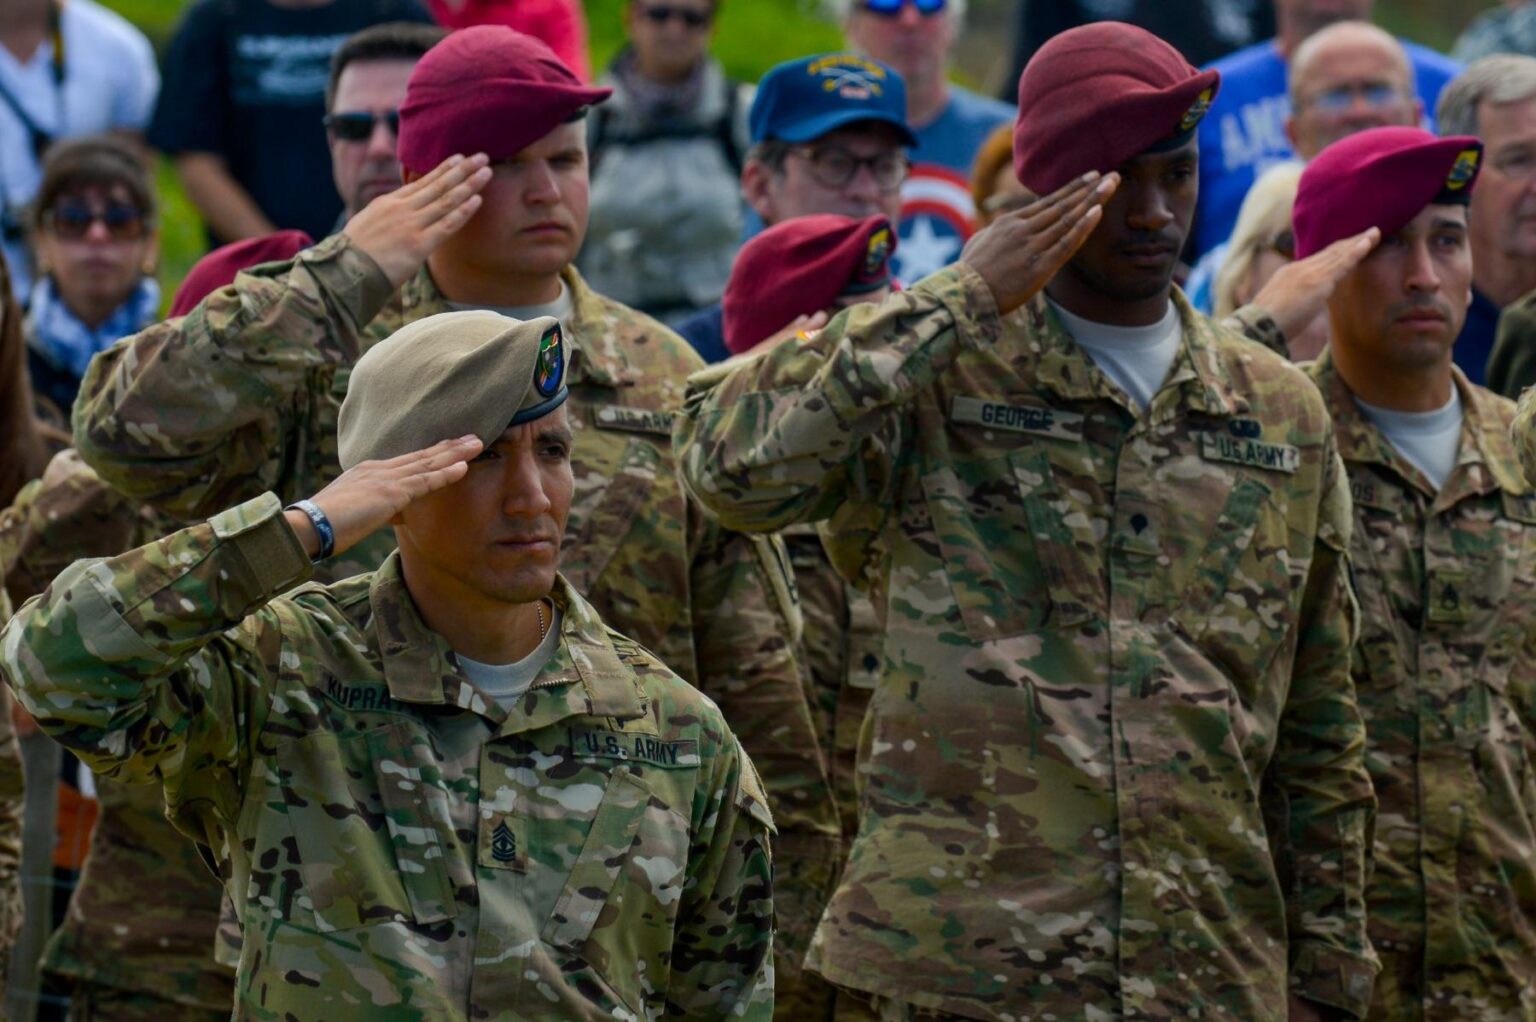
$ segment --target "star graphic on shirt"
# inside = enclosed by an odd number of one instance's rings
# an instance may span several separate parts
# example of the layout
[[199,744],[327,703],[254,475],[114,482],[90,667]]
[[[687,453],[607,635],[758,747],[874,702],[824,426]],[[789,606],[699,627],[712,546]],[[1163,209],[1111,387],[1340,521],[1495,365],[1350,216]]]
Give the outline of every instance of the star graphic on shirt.
[[950,264],[963,247],[958,237],[942,235],[936,232],[931,217],[919,216],[914,220],[908,236],[900,240],[896,256],[900,264],[899,278],[911,283]]

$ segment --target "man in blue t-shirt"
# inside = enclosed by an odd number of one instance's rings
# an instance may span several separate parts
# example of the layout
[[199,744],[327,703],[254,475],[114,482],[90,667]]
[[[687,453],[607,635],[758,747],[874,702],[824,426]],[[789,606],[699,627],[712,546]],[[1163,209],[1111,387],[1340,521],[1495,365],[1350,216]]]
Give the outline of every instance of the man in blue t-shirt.
[[965,13],[964,0],[841,0],[844,32],[850,49],[895,68],[907,84],[908,123],[917,136],[911,173],[903,188],[898,250],[895,255],[899,279],[913,282],[955,261],[972,230],[975,211],[969,184],[975,156],[986,139],[1001,125],[1013,125],[1015,107],[950,84],[947,77],[950,54]]
[[[1277,36],[1209,65],[1222,74],[1222,87],[1199,131],[1200,163],[1200,202],[1192,243],[1195,258],[1228,239],[1242,202],[1257,175],[1272,164],[1296,157],[1284,125],[1291,110],[1287,79],[1287,62],[1304,39],[1330,24],[1345,20],[1369,20],[1372,1],[1275,0]],[[1416,91],[1426,110],[1433,110],[1442,88],[1461,68],[1442,54],[1409,42],[1403,43],[1414,72]]]

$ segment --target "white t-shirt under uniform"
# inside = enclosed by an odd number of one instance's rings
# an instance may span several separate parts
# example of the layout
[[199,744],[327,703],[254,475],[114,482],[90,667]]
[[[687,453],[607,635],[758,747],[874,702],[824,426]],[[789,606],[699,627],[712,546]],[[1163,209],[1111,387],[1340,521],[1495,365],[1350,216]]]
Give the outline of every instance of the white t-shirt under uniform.
[[1075,315],[1053,301],[1047,300],[1066,330],[1088,355],[1095,365],[1131,397],[1139,409],[1144,410],[1165,381],[1178,352],[1181,340],[1181,324],[1177,308],[1170,301],[1163,318],[1155,324],[1138,327],[1123,327],[1098,323]]
[[1439,491],[1457,463],[1464,413],[1457,389],[1453,384],[1449,401],[1439,409],[1420,413],[1406,412],[1376,407],[1356,398],[1357,405],[1402,456],[1422,472]]

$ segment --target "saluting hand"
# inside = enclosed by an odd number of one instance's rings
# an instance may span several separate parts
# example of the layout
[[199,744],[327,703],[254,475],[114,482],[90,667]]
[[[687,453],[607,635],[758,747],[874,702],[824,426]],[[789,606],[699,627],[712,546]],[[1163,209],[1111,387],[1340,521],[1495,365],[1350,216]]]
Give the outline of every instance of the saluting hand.
[[[335,535],[333,556],[349,548],[392,521],[398,513],[415,500],[460,480],[468,471],[468,462],[482,451],[483,444],[477,436],[471,435],[443,441],[423,450],[386,460],[361,462],[339,476],[311,499],[328,517]],[[320,538],[308,516],[296,509],[284,513],[312,558],[321,550]]]
[[1102,176],[1091,171],[1053,193],[1000,216],[970,239],[963,251],[960,260],[978,273],[988,283],[1001,314],[1007,314],[1028,302],[1070,260],[1099,223],[1105,203],[1120,183],[1116,172]]
[[478,210],[483,200],[479,194],[493,176],[485,153],[467,157],[454,155],[424,176],[388,194],[377,197],[350,219],[343,232],[354,245],[376,262],[396,289],[410,279],[444,240],[459,230]]
[[1301,334],[1322,311],[1340,281],[1372,251],[1380,239],[1380,229],[1372,227],[1361,233],[1338,241],[1306,258],[1292,262],[1278,270],[1249,303],[1265,310],[1275,321],[1285,339],[1290,340]]

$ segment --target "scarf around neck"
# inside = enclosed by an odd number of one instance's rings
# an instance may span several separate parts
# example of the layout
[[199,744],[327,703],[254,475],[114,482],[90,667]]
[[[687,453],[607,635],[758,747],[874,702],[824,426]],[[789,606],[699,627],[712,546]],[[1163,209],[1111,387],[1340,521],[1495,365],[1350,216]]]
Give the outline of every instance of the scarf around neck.
[[78,319],[59,296],[50,276],[36,280],[31,293],[25,327],[27,345],[48,363],[79,378],[83,376],[92,358],[122,338],[138,332],[157,320],[160,301],[160,289],[154,277],[144,276],[126,300],[98,327],[93,329]]

